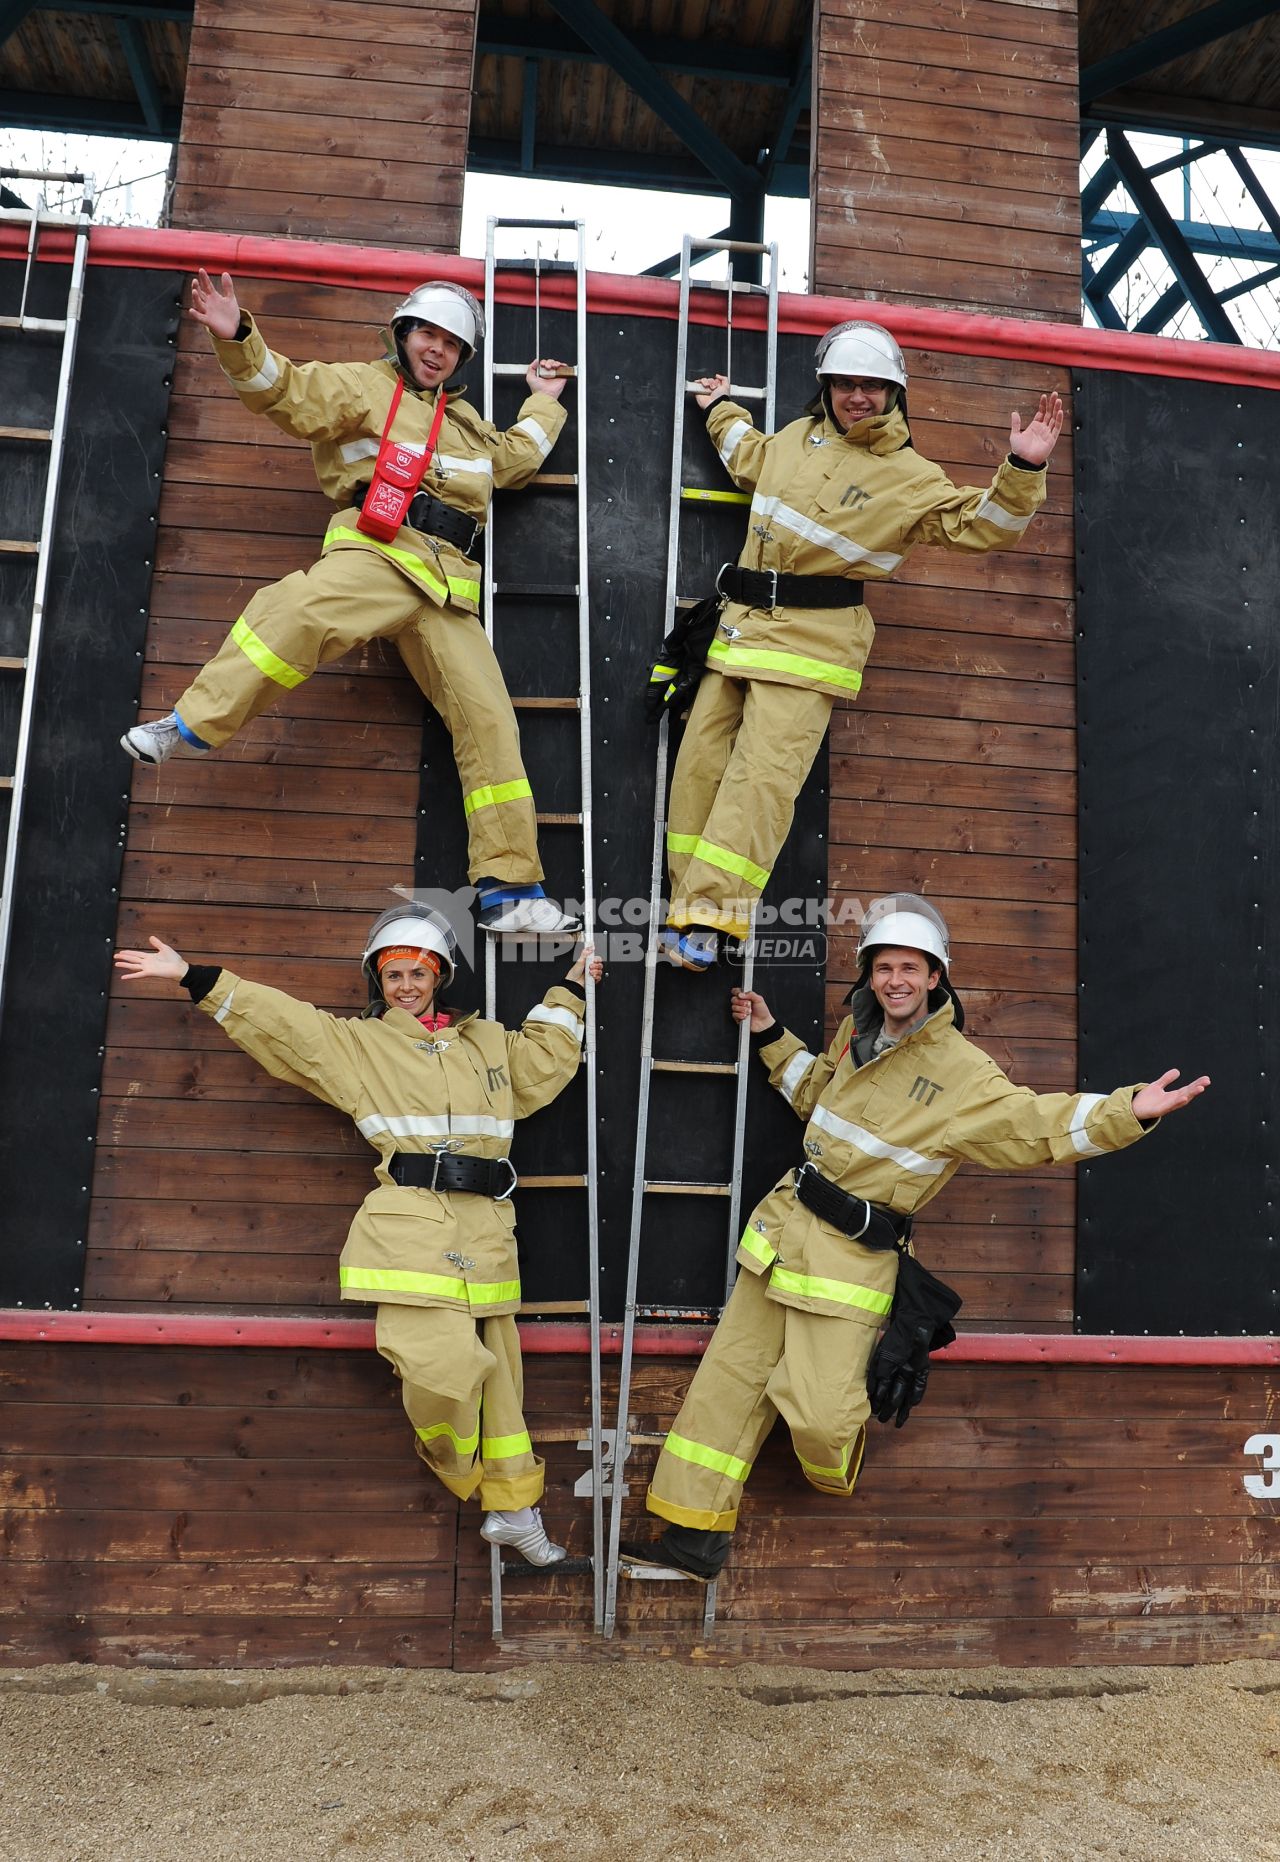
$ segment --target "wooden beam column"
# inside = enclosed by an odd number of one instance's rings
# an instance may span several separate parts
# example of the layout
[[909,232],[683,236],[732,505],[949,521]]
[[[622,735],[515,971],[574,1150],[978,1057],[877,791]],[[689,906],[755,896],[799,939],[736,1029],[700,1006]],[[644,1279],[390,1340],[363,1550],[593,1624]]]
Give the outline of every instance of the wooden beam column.
[[172,212],[174,226],[302,237],[449,252],[458,250],[478,0],[438,0],[430,7],[373,0],[280,0],[265,10],[246,0],[197,0]]

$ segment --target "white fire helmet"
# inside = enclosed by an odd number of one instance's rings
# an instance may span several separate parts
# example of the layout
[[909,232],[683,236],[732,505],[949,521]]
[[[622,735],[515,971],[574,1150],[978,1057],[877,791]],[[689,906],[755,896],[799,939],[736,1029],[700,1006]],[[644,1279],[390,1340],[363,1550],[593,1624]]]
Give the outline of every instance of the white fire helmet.
[[950,964],[949,935],[945,921],[937,910],[919,895],[892,894],[873,902],[863,917],[857,953],[859,972],[866,967],[875,949],[883,947],[898,947],[919,950],[938,961],[945,974]]
[[370,987],[371,1000],[380,999],[381,993],[376,962],[377,953],[389,947],[400,946],[429,951],[440,958],[442,966],[440,985],[442,989],[452,981],[456,970],[456,937],[446,918],[438,911],[406,901],[383,912],[371,928],[362,959],[362,968]]
[[400,334],[398,326],[404,322],[432,323],[456,336],[462,345],[461,363],[470,362],[485,333],[484,317],[477,299],[462,286],[443,280],[430,280],[416,287],[392,313],[390,321],[393,332]]
[[907,384],[906,363],[899,345],[887,329],[870,321],[852,320],[833,327],[821,338],[815,353],[816,374],[819,381],[834,376],[887,381],[904,390]]

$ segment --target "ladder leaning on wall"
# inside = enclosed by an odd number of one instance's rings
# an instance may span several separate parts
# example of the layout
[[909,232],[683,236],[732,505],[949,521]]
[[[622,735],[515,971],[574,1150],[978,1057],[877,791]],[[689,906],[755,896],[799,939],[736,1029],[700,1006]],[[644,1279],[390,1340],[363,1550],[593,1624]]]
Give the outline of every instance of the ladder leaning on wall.
[[[619,1578],[692,1582],[684,1572],[629,1561],[619,1550],[627,1462],[633,1448],[659,1445],[663,1438],[637,1435],[629,1412],[636,1322],[648,1318],[689,1322],[719,1315],[670,1307],[649,1311],[637,1299],[645,1217],[655,1197],[711,1196],[726,1201],[724,1299],[733,1286],[738,1235],[748,1080],[749,1031],[746,1021],[739,1025],[734,1058],[709,1060],[684,1054],[654,1055],[655,1001],[658,985],[659,903],[665,891],[666,805],[669,723],[664,715],[658,737],[646,964],[642,1017],[640,1086],[617,1412],[611,1467],[611,1500],[603,1629],[607,1638],[615,1631]],[[750,505],[749,494],[685,483],[685,408],[693,383],[688,380],[691,292],[716,293],[723,305],[724,374],[729,378],[731,399],[761,404],[765,432],[774,426],[777,373],[778,261],[776,245],[685,237],[682,244],[674,397],[674,424],[663,633],[670,629],[678,609],[693,605],[706,590],[680,591],[683,523],[725,503]],[[654,1096],[669,1080],[696,1074],[733,1080],[731,1163],[727,1181],[669,1181],[649,1175],[650,1110]],[[734,301],[745,296],[763,296],[767,303],[763,382],[744,386],[733,381]],[[770,273],[764,285],[734,279],[734,255],[768,256]],[[691,266],[714,252],[728,255],[726,279],[692,279]],[[739,986],[752,989],[754,950],[748,935]],[[708,1634],[714,1621],[717,1588],[713,1582],[705,1591],[704,1626]],[[689,553],[709,581],[707,548],[697,546]]]
[[[22,827],[60,482],[65,451],[71,386],[80,321],[94,194],[93,181],[80,173],[0,168],[0,180],[39,183],[36,206],[0,206],[0,221],[28,226],[27,247],[17,310],[0,307],[0,329],[6,341],[34,338],[41,345],[51,336],[62,337],[48,427],[0,426],[0,448],[36,446],[49,449],[39,533],[36,538],[0,537],[0,556],[29,560],[34,569],[34,586],[22,652],[0,658],[0,679],[19,688],[16,744],[11,766],[0,770],[0,790],[8,792],[9,810],[0,893],[0,1021],[3,1017],[12,935]],[[29,308],[41,265],[40,236],[52,228],[75,233],[65,311],[57,318],[37,316]],[[48,183],[70,184],[79,190],[79,207],[72,210],[49,207],[45,190]]]
[[[487,527],[483,571],[483,616],[487,633],[501,656],[503,619],[515,603],[558,602],[576,606],[578,674],[576,694],[512,697],[517,714],[547,713],[548,719],[577,717],[578,809],[537,814],[539,828],[579,837],[584,941],[593,938],[594,890],[592,835],[592,726],[589,627],[587,475],[587,337],[585,225],[582,221],[491,218],[487,226],[484,306],[486,326],[483,413],[492,422],[496,380],[525,376],[529,360],[498,359],[496,274],[524,273],[533,279],[534,354],[540,356],[543,278],[562,274],[572,279],[574,351],[567,368],[577,400],[577,445],[574,471],[539,473],[531,488],[540,496],[572,494],[576,518],[570,567],[573,579],[556,584],[528,583],[514,560],[508,570],[492,509]],[[592,1551],[589,1559],[565,1561],[546,1570],[547,1577],[592,1573],[594,1626],[602,1623],[604,1588],[603,1458],[599,1286],[596,1015],[594,983],[588,973],[585,982],[586,1006],[584,1048],[586,1139],[586,1174],[522,1179],[526,1189],[571,1188],[583,1191],[587,1285],[581,1298],[520,1309],[528,1317],[582,1314],[590,1331],[589,1469],[576,1486],[591,1499]],[[572,259],[543,259],[539,242],[534,257],[499,257],[498,236],[503,233],[573,233],[576,241]],[[496,1641],[503,1635],[503,1576],[538,1577],[538,1571],[518,1559],[505,1564],[498,1546],[491,1547],[492,1632]],[[485,940],[485,1014],[494,1019],[497,1005],[497,954],[492,940]]]

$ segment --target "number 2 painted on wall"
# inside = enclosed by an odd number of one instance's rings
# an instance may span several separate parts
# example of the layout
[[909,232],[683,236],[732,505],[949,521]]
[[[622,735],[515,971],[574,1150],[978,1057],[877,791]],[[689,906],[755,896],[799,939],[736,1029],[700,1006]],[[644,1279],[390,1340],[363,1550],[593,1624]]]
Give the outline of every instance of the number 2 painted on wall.
[[1260,1474],[1245,1474],[1244,1486],[1247,1493],[1253,1497],[1264,1498],[1280,1498],[1280,1434],[1253,1434],[1244,1444],[1244,1454],[1261,1456],[1264,1472]]

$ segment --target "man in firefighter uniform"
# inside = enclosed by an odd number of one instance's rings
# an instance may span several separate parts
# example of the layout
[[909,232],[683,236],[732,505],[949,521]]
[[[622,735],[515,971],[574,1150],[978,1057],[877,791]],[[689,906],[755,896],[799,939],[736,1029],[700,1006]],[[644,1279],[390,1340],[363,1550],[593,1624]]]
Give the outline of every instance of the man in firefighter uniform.
[[545,1533],[538,1504],[544,1488],[544,1462],[534,1454],[522,1413],[523,1378],[515,1318],[521,1299],[512,1192],[517,1178],[507,1158],[515,1122],[556,1098],[578,1070],[583,1033],[585,969],[600,977],[601,963],[585,951],[515,1032],[472,1014],[453,1017],[439,1002],[456,969],[454,935],[442,915],[405,903],[381,915],[372,928],[362,960],[371,999],[362,1018],[341,1018],[216,966],[193,966],[154,936],[149,950],[120,950],[114,960],[125,979],[161,978],[184,983],[193,1000],[272,1076],[296,1085],[347,1114],[377,1152],[376,1182],[351,1224],[338,1269],[342,1299],[377,1303],[377,1347],[398,1373],[418,1453],[443,1484],[462,1501],[478,1494],[486,1540],[513,1547],[534,1565],[558,1563],[566,1554]]
[[824,736],[835,698],[856,696],[875,631],[862,584],[890,577],[917,544],[979,554],[1015,545],[1044,497],[1044,468],[1062,428],[1059,396],[1044,395],[1029,426],[1012,416],[1008,453],[987,489],[958,487],[913,449],[905,406],[906,370],[901,350],[888,330],[854,320],[825,334],[815,352],[819,392],[806,415],[770,437],[759,434],[746,410],[726,398],[727,377],[703,377],[696,399],[708,413],[708,432],[732,480],[752,494],[749,532],[737,566],[724,565],[716,581],[724,603],[675,764],[668,817],[669,911],[661,948],[668,959],[696,972],[712,967],[722,934],[742,938],[790,828],[797,796]]
[[[481,925],[493,932],[554,934],[577,926],[542,895],[534,800],[522,761],[516,719],[495,654],[478,619],[480,572],[471,554],[495,488],[519,487],[535,476],[564,424],[562,365],[549,358],[529,366],[528,395],[512,428],[500,432],[446,386],[458,367],[472,358],[484,332],[481,309],[468,290],[441,280],[420,285],[391,315],[392,355],[378,362],[295,364],[267,347],[252,317],[241,309],[229,274],[216,285],[202,270],[193,282],[191,316],[209,329],[222,370],[246,407],[310,444],[320,487],[336,506],[318,563],[256,593],[219,650],[164,718],[132,727],[120,741],[133,758],[154,765],[173,755],[203,755],[226,744],[243,725],[317,669],[374,638],[393,639],[408,669],[451,733],[469,831],[469,876],[478,891]],[[427,468],[421,487],[405,505],[403,526],[384,537],[371,528],[386,446],[399,449],[401,469]]]
[[[760,994],[734,991],[734,1014],[749,1026],[772,1083],[805,1122],[805,1164],[785,1177],[750,1215],[736,1257],[742,1271],[656,1465],[646,1505],[669,1524],[657,1544],[638,1553],[706,1579],[715,1575],[728,1553],[744,1483],[777,1416],[783,1416],[807,1481],[824,1493],[848,1496],[855,1486],[869,1413],[868,1369],[882,1325],[887,1346],[894,1335],[895,1285],[912,1215],[934,1198],[964,1160],[1002,1171],[1092,1158],[1134,1144],[1152,1123],[1204,1092],[1207,1077],[1175,1088],[1176,1069],[1149,1085],[1099,1093],[1038,1094],[1012,1083],[989,1057],[962,1035],[963,1011],[950,983],[946,923],[922,898],[898,894],[874,904],[863,921],[851,1007],[827,1053],[816,1056],[775,1022]],[[898,1365],[879,1365],[874,1376],[901,1401]],[[927,1369],[927,1348],[916,1371],[918,1401]],[[948,1299],[948,1318],[960,1301],[926,1274]]]

